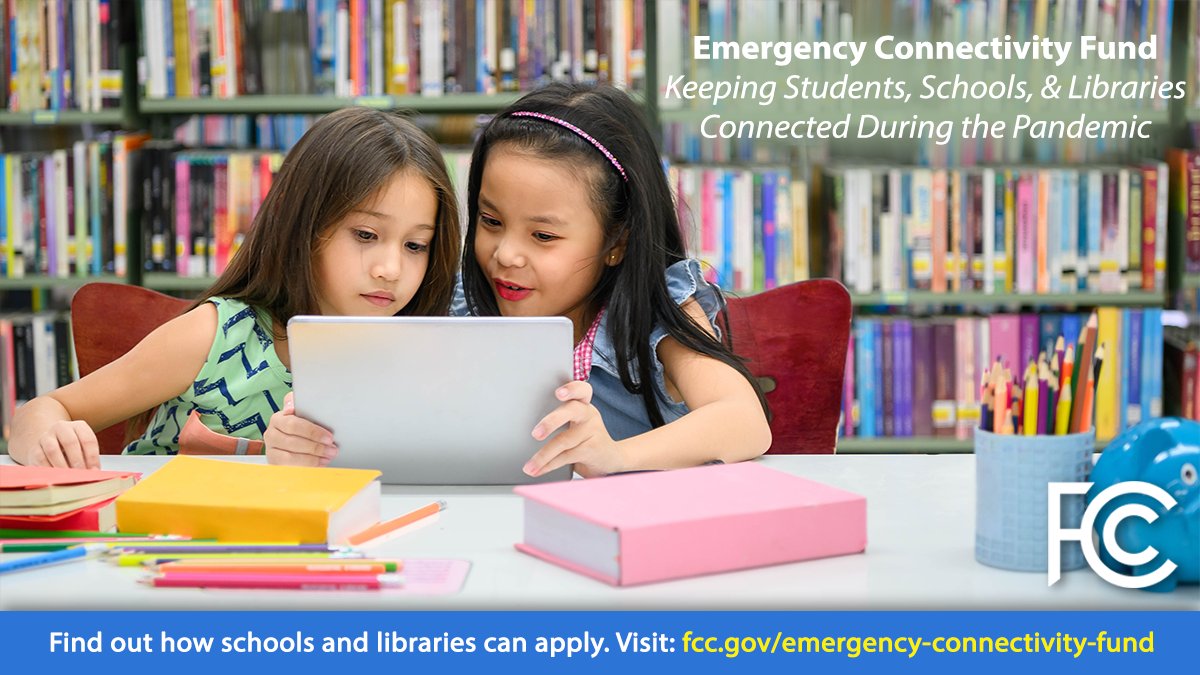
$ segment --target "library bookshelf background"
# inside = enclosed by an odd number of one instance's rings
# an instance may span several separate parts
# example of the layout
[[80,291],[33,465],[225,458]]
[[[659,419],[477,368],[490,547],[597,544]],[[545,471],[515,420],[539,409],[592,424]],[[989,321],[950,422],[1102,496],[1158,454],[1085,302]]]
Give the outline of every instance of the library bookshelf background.
[[[74,288],[91,281],[130,283],[188,297],[207,287],[235,253],[285,152],[318,115],[352,104],[408,111],[442,143],[453,179],[465,179],[470,143],[481,122],[544,81],[607,81],[632,91],[661,135],[661,150],[693,251],[716,281],[732,293],[752,293],[796,280],[828,275],[848,285],[855,309],[838,452],[968,452],[978,412],[978,374],[997,354],[1023,365],[1057,333],[1071,338],[1094,308],[1119,355],[1108,360],[1121,374],[1096,410],[1101,443],[1139,418],[1165,413],[1198,417],[1195,329],[1162,324],[1194,322],[1200,301],[1200,230],[1189,236],[1190,191],[1200,189],[1200,162],[1191,151],[1200,117],[1196,49],[1200,18],[1196,2],[1137,1],[733,0],[455,0],[214,0],[12,0],[1,31],[0,128],[0,413],[5,439],[15,405],[74,378],[66,305]],[[728,81],[757,74],[691,61],[686,49],[695,34],[753,39],[833,40],[885,33],[922,39],[962,40],[995,35],[1157,37],[1164,50],[1157,63],[1105,74],[1187,82],[1187,97],[1133,111],[1153,124],[1153,139],[1135,142],[934,143],[927,141],[723,141],[700,138],[697,124],[712,111],[753,117],[759,110],[675,100],[663,95],[671,75]],[[804,108],[831,117],[845,110],[815,99]],[[1098,107],[1097,113],[1120,117],[1131,110]],[[834,82],[845,72],[825,69],[817,75]]]

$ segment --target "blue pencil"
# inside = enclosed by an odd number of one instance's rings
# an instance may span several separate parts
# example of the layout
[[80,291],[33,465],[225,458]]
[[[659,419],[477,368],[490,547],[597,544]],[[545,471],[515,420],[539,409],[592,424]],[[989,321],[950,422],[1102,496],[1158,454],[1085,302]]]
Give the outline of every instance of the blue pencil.
[[44,566],[75,559],[83,559],[91,554],[106,550],[106,547],[95,545],[82,545],[58,551],[25,557],[9,561],[0,562],[0,574]]

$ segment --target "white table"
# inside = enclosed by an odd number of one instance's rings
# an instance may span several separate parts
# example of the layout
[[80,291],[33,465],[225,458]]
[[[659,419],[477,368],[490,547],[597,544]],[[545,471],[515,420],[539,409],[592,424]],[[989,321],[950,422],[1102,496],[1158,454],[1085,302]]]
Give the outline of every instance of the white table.
[[[422,597],[372,593],[151,589],[135,582],[144,572],[90,560],[0,576],[0,609],[359,609],[547,609],[834,610],[857,609],[1183,609],[1200,610],[1200,587],[1186,586],[1166,595],[1111,587],[1088,569],[1069,572],[1054,587],[1046,587],[1046,573],[1018,573],[989,568],[973,560],[974,458],[970,455],[896,455],[888,456],[804,456],[764,458],[765,465],[864,494],[868,504],[868,543],[866,553],[627,588],[615,588],[514,551],[513,544],[522,538],[522,500],[507,487],[384,486],[383,518],[390,518],[437,498],[449,504],[434,520],[382,545],[376,555],[467,559],[473,564],[462,592],[454,595]],[[113,456],[103,458],[103,468],[151,472],[166,458]]]

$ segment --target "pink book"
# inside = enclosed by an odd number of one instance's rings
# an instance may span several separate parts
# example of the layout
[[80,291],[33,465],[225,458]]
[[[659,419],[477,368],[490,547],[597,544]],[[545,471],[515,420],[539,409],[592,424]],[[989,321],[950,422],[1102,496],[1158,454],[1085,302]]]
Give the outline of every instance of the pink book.
[[1020,361],[1020,319],[1018,315],[1004,314],[997,314],[988,317],[989,328],[990,352],[989,364],[994,362],[998,359],[1015,374],[1022,368]]
[[866,499],[860,495],[769,468],[758,463],[750,462],[516,487],[515,492],[525,498],[525,541],[515,546],[523,552],[607,583],[624,586],[862,552],[866,545]]
[[716,205],[715,188],[716,174],[714,170],[707,169],[702,171],[701,200],[701,258],[708,264],[705,270],[706,279],[711,282],[716,282],[716,272],[719,262],[716,258],[717,245],[716,236]]
[[975,335],[976,321],[972,318],[955,318],[955,325],[956,365],[955,384],[955,397],[957,402],[956,437],[961,440],[972,438],[974,428],[978,426],[980,413],[979,398],[980,381],[975,368]]
[[[186,157],[176,157],[175,162],[175,198],[174,202],[176,219],[176,244],[175,248],[176,264],[176,274],[181,277],[198,276],[189,269],[192,251],[190,250],[191,234],[190,160]],[[200,268],[203,269],[203,261],[200,261]]]
[[943,293],[947,291],[947,214],[947,175],[945,170],[937,170],[933,172],[932,191],[932,232],[931,237],[933,274],[930,289],[936,293]]
[[1017,293],[1033,293],[1036,289],[1036,258],[1037,244],[1036,195],[1033,181],[1034,175],[1030,172],[1023,172],[1018,179],[1016,209],[1017,269],[1016,282]]

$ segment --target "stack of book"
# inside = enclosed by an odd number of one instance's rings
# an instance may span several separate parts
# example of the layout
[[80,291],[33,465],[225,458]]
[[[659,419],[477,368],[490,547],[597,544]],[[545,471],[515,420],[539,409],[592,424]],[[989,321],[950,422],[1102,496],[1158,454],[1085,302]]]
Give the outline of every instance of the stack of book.
[[2,466],[0,470],[0,528],[12,530],[63,531],[87,531],[110,532],[116,529],[115,498],[133,486],[140,474],[127,472],[24,466]]

